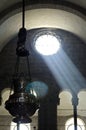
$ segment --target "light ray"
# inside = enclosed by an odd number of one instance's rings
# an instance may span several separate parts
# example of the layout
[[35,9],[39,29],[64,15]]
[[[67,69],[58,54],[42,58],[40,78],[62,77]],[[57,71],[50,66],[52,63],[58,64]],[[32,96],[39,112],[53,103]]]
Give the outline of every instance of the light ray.
[[44,59],[49,68],[57,82],[59,83],[60,87],[65,88],[69,88],[73,91],[76,92],[77,89],[78,91],[78,88],[82,88],[80,87],[85,88],[86,86],[86,80],[82,75],[78,69],[73,63],[69,57],[67,55],[61,47],[57,54],[49,57],[45,57],[43,56]]

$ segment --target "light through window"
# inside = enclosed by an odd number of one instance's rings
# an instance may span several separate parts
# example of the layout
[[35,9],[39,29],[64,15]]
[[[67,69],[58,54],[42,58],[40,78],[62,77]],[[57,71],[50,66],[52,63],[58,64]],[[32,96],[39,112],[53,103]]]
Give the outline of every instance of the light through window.
[[[74,118],[70,118],[66,123],[65,126],[65,130],[74,130]],[[77,130],[85,130],[85,125],[83,121],[79,118],[77,118]]]
[[35,47],[38,52],[43,55],[52,55],[56,53],[57,53],[58,49],[59,51],[60,45],[59,40],[57,39],[58,38],[53,35],[49,34],[42,34],[44,35],[40,35],[39,38],[38,36],[35,42]]
[[[20,126],[20,130],[28,130],[28,126],[24,125],[26,124],[21,124]],[[17,126],[15,126],[13,130],[17,130]]]
[[[20,124],[20,129],[18,130],[30,130],[30,124],[28,123],[26,124]],[[17,130],[17,124],[13,122],[11,124],[11,129],[9,130]]]
[[[72,125],[68,126],[67,130],[74,130],[74,124],[70,124]],[[77,130],[82,130],[82,126],[81,128],[78,124],[77,126]]]

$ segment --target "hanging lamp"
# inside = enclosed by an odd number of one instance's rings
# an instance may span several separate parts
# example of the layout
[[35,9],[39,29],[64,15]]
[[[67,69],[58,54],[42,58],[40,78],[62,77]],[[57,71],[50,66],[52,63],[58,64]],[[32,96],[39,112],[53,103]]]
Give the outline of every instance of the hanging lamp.
[[[12,79],[12,83],[11,90],[9,98],[5,103],[5,107],[14,118],[13,117],[13,122],[18,123],[16,124],[23,123],[29,123],[31,122],[31,118],[30,118],[36,111],[39,107],[39,102],[38,104],[37,98],[32,92],[32,94],[27,92],[25,88],[25,80],[24,73],[20,73],[19,70],[20,64],[20,60],[21,58],[25,58],[26,59],[28,75],[29,79],[29,81],[27,82],[31,83],[31,77],[29,61],[29,52],[25,47],[26,38],[27,32],[26,28],[24,27],[25,21],[25,2],[26,1],[22,0],[22,26],[19,31],[18,36],[17,46],[16,51],[17,58],[16,60],[15,71]],[[13,90],[13,94],[11,93]]]

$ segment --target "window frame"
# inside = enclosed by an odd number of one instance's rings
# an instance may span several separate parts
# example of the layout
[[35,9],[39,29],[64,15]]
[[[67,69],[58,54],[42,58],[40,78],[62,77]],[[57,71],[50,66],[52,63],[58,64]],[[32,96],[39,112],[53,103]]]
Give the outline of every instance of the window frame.
[[[73,125],[74,127],[74,118],[72,117],[68,119],[65,124],[65,130],[70,130],[69,127]],[[77,126],[79,126],[81,130],[86,130],[84,121],[80,118],[77,118]],[[81,124],[80,125],[80,123],[81,123]]]
[[[18,130],[16,129],[17,127],[17,123],[15,123],[12,121],[10,126],[10,130]],[[30,123],[25,124],[27,123],[23,123],[22,125],[26,126],[26,130],[29,130],[27,129],[31,130],[31,126]],[[21,124],[20,123],[20,125],[21,125]],[[25,129],[24,128],[24,130],[25,130]]]

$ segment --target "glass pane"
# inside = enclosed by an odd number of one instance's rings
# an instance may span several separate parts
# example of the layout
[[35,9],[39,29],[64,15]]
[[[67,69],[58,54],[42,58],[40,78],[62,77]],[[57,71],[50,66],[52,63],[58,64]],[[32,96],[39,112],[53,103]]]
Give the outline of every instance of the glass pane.
[[[70,125],[67,130],[74,130],[74,125]],[[77,129],[78,130],[82,130],[80,126],[78,124]]]
[[[20,130],[28,130],[28,127],[26,125],[22,124],[20,124]],[[14,130],[17,130],[17,126],[16,127],[15,125]]]

